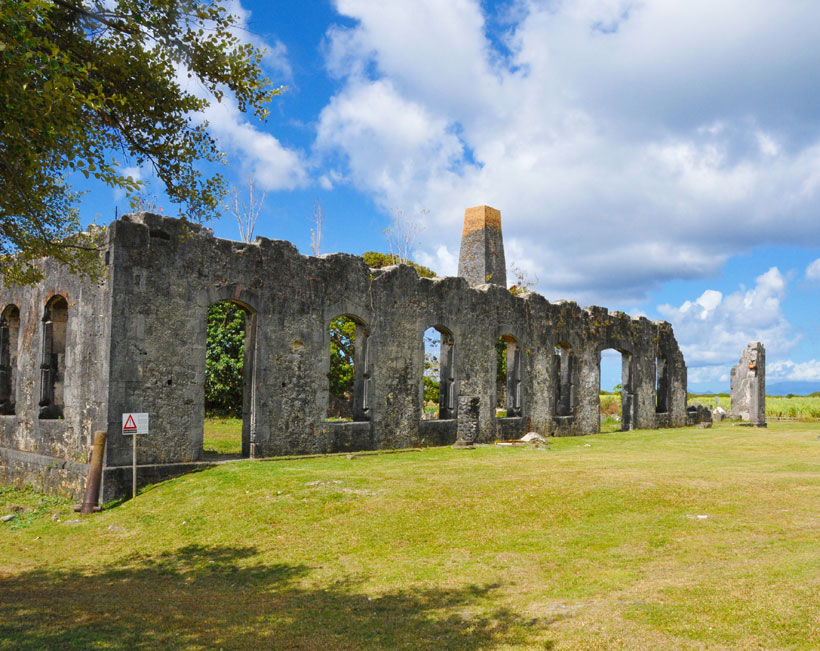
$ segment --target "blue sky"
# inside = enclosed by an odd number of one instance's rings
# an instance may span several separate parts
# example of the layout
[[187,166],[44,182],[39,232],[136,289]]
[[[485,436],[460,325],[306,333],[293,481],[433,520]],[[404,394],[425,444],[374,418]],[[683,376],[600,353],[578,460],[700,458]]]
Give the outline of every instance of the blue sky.
[[[230,161],[223,174],[241,188],[250,172],[267,193],[256,235],[293,241],[303,253],[310,253],[310,216],[318,199],[327,217],[321,252],[387,250],[383,233],[395,209],[416,217],[425,225],[416,243],[414,257],[443,275],[455,273],[463,209],[485,203],[501,209],[508,262],[524,270],[548,299],[570,299],[670,321],[687,358],[691,390],[728,390],[728,372],[748,340],[766,343],[769,382],[805,382],[806,390],[820,390],[820,328],[816,320],[820,283],[820,197],[820,38],[820,4],[813,0],[595,0],[479,2],[472,0],[351,0],[291,2],[231,1],[242,20],[241,37],[267,48],[265,65],[270,78],[289,89],[272,103],[270,117],[264,125],[238,113],[230,101],[212,105],[205,116]],[[127,200],[106,188],[77,184],[89,190],[82,205],[83,219],[106,223],[129,208]],[[217,236],[236,239],[239,231],[229,215],[209,223]],[[137,170],[166,214],[176,214],[146,170]],[[619,371],[607,362],[602,383],[606,389],[618,382]]]

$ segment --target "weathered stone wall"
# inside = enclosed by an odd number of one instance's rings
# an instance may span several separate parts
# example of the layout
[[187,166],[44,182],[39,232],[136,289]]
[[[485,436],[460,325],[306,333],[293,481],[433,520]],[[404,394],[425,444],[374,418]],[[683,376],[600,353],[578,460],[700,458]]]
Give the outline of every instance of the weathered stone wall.
[[[29,355],[20,360],[30,392],[18,404],[24,418],[4,423],[3,447],[46,454],[59,460],[83,463],[94,428],[109,430],[103,496],[108,500],[128,490],[131,440],[120,433],[122,412],[149,412],[151,433],[137,440],[141,481],[180,471],[202,461],[206,330],[208,306],[223,299],[237,302],[250,311],[247,340],[243,452],[252,457],[455,443],[460,432],[480,443],[520,435],[529,430],[556,435],[588,434],[600,430],[600,352],[611,347],[624,354],[624,397],[629,411],[628,428],[685,425],[686,367],[669,325],[593,307],[582,309],[572,302],[551,303],[533,292],[516,297],[502,286],[487,283],[472,288],[464,278],[421,279],[408,265],[369,270],[361,258],[349,255],[301,256],[291,243],[260,238],[251,244],[215,239],[207,229],[153,214],[130,214],[111,225],[108,243],[109,277],[103,285],[94,287],[49,268],[49,281],[43,287],[5,292],[2,299],[26,305]],[[69,317],[71,376],[67,373],[66,421],[44,425],[36,420],[37,321],[50,292],[66,291],[74,308]],[[328,422],[329,321],[342,314],[359,321],[357,384],[363,415],[359,422]],[[433,325],[453,337],[454,419],[422,421],[423,332]],[[496,419],[496,340],[502,335],[513,339],[521,352],[521,417]],[[668,407],[658,412],[655,381],[658,356],[665,360]],[[567,351],[563,375],[557,346]],[[564,377],[564,407],[559,406],[558,391]],[[6,475],[17,473],[6,463]]]
[[[0,292],[0,314],[11,304],[19,309],[20,324],[16,344],[17,356],[10,370],[14,375],[14,414],[0,416],[0,482],[22,485],[30,484],[42,490],[78,496],[84,487],[89,452],[94,430],[107,428],[107,396],[109,372],[110,313],[110,276],[98,284],[73,276],[51,260],[41,263],[47,279],[39,285],[27,287],[1,287]],[[63,364],[64,406],[61,419],[40,418],[40,402],[43,380],[44,312],[49,301],[60,295],[67,301],[66,346]]]
[[754,425],[766,428],[765,406],[765,348],[761,342],[750,342],[742,352],[738,363],[731,371],[732,416],[749,422]]

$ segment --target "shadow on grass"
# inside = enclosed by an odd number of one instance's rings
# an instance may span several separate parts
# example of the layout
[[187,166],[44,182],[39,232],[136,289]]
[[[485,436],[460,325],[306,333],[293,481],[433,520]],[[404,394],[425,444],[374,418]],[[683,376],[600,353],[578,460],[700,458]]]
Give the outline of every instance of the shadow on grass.
[[193,545],[159,557],[126,559],[119,565],[89,572],[37,570],[10,577],[0,577],[0,649],[168,648],[314,648],[333,649],[434,648],[477,649],[530,642],[542,632],[546,623],[524,618],[504,608],[488,606],[494,586],[470,586],[465,588],[401,590],[371,599],[352,581],[310,587],[308,567],[283,564],[265,565],[252,562],[258,551],[252,547],[202,547]]

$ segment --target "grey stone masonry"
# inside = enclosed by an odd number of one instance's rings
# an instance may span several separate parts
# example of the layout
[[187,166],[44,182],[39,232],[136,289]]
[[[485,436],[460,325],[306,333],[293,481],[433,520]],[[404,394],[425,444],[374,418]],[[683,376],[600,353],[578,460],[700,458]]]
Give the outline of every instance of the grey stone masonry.
[[466,279],[470,286],[490,284],[506,287],[506,265],[504,253],[500,211],[484,205],[466,209],[461,242],[459,259],[458,276]]
[[[534,292],[516,296],[504,287],[500,213],[481,206],[483,249],[472,249],[492,281],[472,284],[466,278],[421,278],[406,264],[371,270],[360,257],[344,254],[304,257],[291,243],[260,238],[244,243],[214,238],[210,229],[147,212],[124,215],[104,232],[100,246],[108,271],[98,284],[69,274],[50,259],[42,262],[46,280],[32,287],[0,286],[0,481],[32,484],[53,492],[82,494],[94,430],[108,431],[101,498],[106,501],[130,492],[131,437],[121,435],[123,412],[148,412],[151,433],[137,438],[139,484],[202,467],[208,460],[203,453],[204,395],[207,313],[214,302],[232,301],[247,311],[244,373],[242,451],[246,457],[358,451],[470,442],[485,443],[534,431],[543,435],[579,435],[600,431],[600,352],[611,347],[622,354],[627,428],[673,427],[686,425],[686,367],[670,325],[596,307],[581,308],[574,302],[552,303]],[[356,321],[353,421],[329,421],[330,322],[341,315]],[[435,421],[424,417],[424,332],[433,326],[446,342],[446,404]],[[515,409],[507,418],[496,418],[498,384],[496,343],[501,337],[519,353],[507,370],[514,373]]]
[[732,416],[749,422],[759,427],[766,427],[765,404],[766,395],[765,390],[765,348],[761,342],[750,342],[742,352],[740,360],[736,366],[731,370],[731,380]]

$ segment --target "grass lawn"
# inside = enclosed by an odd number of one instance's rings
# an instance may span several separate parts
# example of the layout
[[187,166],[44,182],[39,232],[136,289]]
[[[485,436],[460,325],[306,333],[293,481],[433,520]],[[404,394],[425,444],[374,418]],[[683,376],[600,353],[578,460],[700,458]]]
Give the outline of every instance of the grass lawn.
[[391,455],[358,455],[271,462],[239,461],[146,488],[135,500],[79,520],[66,501],[0,488],[0,515],[11,511],[11,503],[30,508],[0,527],[0,649],[199,648],[340,649],[506,648],[605,649],[780,648],[817,649],[820,643],[820,425],[778,422],[765,430],[724,425],[710,429],[623,432],[554,440],[548,449],[483,447],[473,450],[434,449]]
[[206,418],[204,423],[203,442],[203,449],[206,456],[225,455],[241,455],[242,420],[237,418]]

